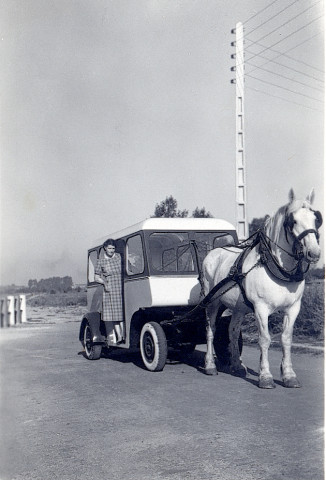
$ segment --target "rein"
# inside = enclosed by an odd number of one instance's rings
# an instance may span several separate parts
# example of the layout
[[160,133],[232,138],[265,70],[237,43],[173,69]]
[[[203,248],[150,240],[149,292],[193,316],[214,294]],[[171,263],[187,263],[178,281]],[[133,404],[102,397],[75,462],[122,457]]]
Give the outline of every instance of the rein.
[[[235,261],[227,276],[212,288],[208,294],[191,310],[184,314],[162,322],[162,323],[171,325],[178,322],[187,321],[200,309],[204,309],[214,300],[222,296],[234,287],[238,286],[243,297],[244,302],[250,309],[254,310],[252,303],[248,300],[243,283],[243,281],[249,273],[259,265],[263,266],[268,270],[271,275],[279,280],[290,283],[303,281],[308,273],[310,266],[309,262],[304,270],[304,260],[301,241],[304,237],[310,233],[315,233],[318,242],[319,238],[318,228],[322,225],[322,218],[320,212],[314,212],[317,218],[316,229],[308,229],[304,231],[299,235],[295,236],[292,230],[293,226],[287,217],[283,225],[285,232],[286,241],[290,245],[288,238],[288,232],[292,235],[294,239],[292,247],[293,254],[287,251],[270,238],[262,228],[255,232],[246,240],[236,245],[228,245],[223,247],[219,247],[227,250],[228,247],[234,247],[243,250]],[[297,261],[293,269],[289,270],[285,269],[278,261],[275,257],[270,246],[271,243]],[[248,255],[256,246],[258,248],[259,260],[246,272],[242,271],[244,262]],[[202,271],[199,267],[199,262],[198,247],[195,241],[191,241],[194,247],[199,273],[198,279],[201,286],[201,296],[204,290]]]
[[[260,263],[265,266],[270,273],[279,280],[287,282],[300,282],[304,280],[309,270],[310,265],[308,264],[306,269],[304,271],[303,264],[304,260],[302,254],[298,257],[297,255],[293,255],[288,252],[280,247],[277,243],[272,241],[263,231],[258,231],[257,233],[259,237],[259,247]],[[274,243],[277,247],[281,249],[290,256],[298,260],[296,264],[293,269],[289,270],[285,269],[278,261],[273,254],[269,245],[269,241],[270,242]]]
[[[315,234],[318,243],[319,240],[319,234],[318,229],[322,223],[322,218],[321,213],[317,211],[313,211],[316,218],[316,228],[304,230],[297,237],[293,232],[293,227],[294,223],[293,214],[287,214],[283,225],[286,241],[290,245],[288,234],[292,236],[293,240],[292,249],[292,253],[287,251],[266,235],[264,231],[261,230],[256,233],[260,236],[259,252],[261,258],[261,262],[268,269],[271,274],[280,280],[287,282],[300,282],[304,280],[310,268],[310,263],[307,261],[307,266],[304,270],[304,263],[302,239],[311,233]],[[286,270],[278,261],[273,254],[270,245],[271,243],[291,257],[298,261],[292,270]]]

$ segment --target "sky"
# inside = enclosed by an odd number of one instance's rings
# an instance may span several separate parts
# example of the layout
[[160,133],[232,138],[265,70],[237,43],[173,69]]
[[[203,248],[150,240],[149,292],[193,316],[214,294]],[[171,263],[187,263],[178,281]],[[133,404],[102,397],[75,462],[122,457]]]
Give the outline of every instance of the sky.
[[290,187],[300,198],[315,189],[315,208],[323,212],[324,66],[323,0],[98,0],[13,0],[1,2],[0,79],[1,106],[0,131],[1,185],[1,285],[25,285],[28,280],[70,275],[75,283],[85,283],[87,250],[93,240],[134,224],[152,215],[156,204],[173,194],[180,210],[204,207],[215,216],[236,223],[236,92],[231,67],[235,65],[232,30],[239,21],[244,24],[245,69],[244,117],[248,220],[272,214],[288,201]]

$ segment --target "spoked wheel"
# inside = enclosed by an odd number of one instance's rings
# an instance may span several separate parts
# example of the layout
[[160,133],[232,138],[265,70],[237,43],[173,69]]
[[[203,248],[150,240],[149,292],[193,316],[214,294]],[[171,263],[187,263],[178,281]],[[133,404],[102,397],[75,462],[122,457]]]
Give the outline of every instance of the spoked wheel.
[[159,371],[163,370],[166,362],[167,356],[167,343],[165,334],[162,328],[158,323],[154,322],[149,322],[144,325],[141,331],[140,340],[140,344],[141,356],[144,364],[147,369],[151,371]]
[[83,344],[85,351],[86,357],[90,360],[96,360],[100,358],[102,349],[102,345],[94,345],[93,342],[93,336],[91,328],[88,322],[87,322],[84,329]]
[[[221,317],[216,320],[216,330],[214,338],[214,349],[219,362],[225,366],[229,366],[231,363],[231,359],[229,347],[230,342],[229,333],[229,325],[231,320],[231,316],[224,316],[226,317]],[[238,340],[239,353],[241,355],[243,347],[243,343],[242,334],[240,330],[240,334]]]

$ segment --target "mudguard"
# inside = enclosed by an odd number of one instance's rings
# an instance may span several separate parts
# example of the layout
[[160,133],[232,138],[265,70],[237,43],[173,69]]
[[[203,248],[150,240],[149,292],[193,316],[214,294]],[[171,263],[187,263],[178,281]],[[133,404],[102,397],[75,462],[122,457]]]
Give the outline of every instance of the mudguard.
[[80,327],[79,335],[79,339],[83,344],[83,340],[85,324],[88,322],[91,329],[92,333],[93,344],[105,344],[106,339],[106,335],[104,322],[101,321],[101,316],[99,312],[89,312],[84,316]]

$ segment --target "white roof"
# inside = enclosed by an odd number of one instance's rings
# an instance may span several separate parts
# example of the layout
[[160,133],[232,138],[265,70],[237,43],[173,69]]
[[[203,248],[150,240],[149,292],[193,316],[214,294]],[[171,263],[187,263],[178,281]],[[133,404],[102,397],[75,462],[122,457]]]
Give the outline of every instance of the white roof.
[[110,238],[114,239],[118,239],[136,232],[143,230],[168,231],[186,231],[190,230],[205,231],[226,231],[234,231],[236,230],[234,226],[226,220],[214,218],[171,218],[153,217],[119,231],[107,235],[93,242],[93,246],[102,245],[106,239]]

